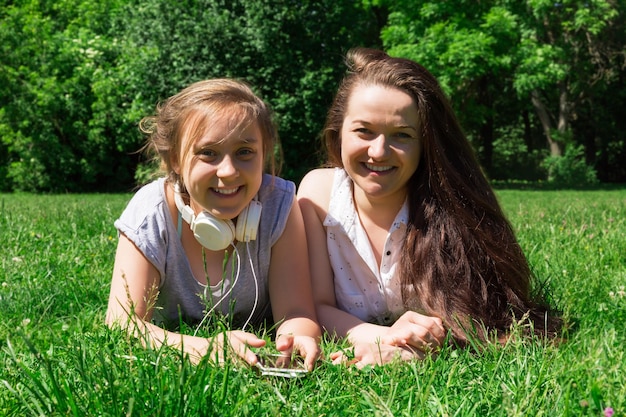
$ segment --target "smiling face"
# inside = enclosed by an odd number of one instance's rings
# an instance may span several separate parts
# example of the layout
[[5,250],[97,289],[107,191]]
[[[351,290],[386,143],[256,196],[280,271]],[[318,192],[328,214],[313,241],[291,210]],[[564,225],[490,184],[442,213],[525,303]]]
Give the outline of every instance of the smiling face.
[[[195,116],[203,119],[190,124],[200,127],[202,134],[196,135],[188,131],[181,142],[182,151],[178,170],[190,197],[190,205],[196,214],[204,210],[221,219],[234,219],[244,209],[259,191],[262,179],[264,161],[263,148],[263,137],[256,121],[248,122],[241,112],[231,110],[231,114],[214,115],[210,117],[204,114]],[[206,121],[210,118],[211,122]]]
[[355,194],[362,192],[370,200],[384,199],[388,201],[404,201],[408,181],[417,169],[422,151],[422,142],[419,136],[419,115],[414,99],[408,94],[400,90],[376,85],[361,84],[356,86],[350,95],[341,130],[341,157],[343,166],[356,185]]

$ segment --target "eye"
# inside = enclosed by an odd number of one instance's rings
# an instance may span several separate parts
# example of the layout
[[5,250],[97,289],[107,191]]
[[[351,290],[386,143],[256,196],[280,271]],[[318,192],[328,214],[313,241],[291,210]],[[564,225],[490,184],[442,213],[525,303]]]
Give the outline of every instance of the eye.
[[257,153],[256,149],[255,149],[247,147],[246,148],[242,148],[237,151],[237,156],[241,159],[247,160],[253,158],[256,153]]
[[392,137],[405,141],[416,140],[417,138],[417,132],[416,132],[412,129],[402,129],[404,130],[400,130],[393,132]]
[[355,128],[354,131],[355,132],[360,135],[363,136],[371,135],[373,132],[369,129],[365,127],[357,127],[359,128]]
[[211,161],[215,159],[218,155],[216,151],[212,149],[205,148],[200,150],[196,152],[196,156],[197,156],[203,160],[207,161]]

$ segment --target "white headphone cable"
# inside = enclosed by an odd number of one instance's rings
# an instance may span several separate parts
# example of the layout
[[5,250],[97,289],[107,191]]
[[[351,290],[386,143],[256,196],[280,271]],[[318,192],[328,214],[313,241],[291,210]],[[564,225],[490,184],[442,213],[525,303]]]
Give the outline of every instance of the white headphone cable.
[[[241,261],[239,253],[235,245],[231,244],[234,249],[237,261],[237,270],[234,281],[230,287],[227,291],[205,314],[203,318],[194,331],[193,336],[196,336],[197,333],[206,320],[221,303],[231,293],[239,278],[241,266]],[[207,291],[210,287],[210,283],[208,281],[204,291],[205,299],[208,299],[207,295]],[[256,277],[255,280],[256,283]]]
[[255,297],[253,307],[249,316],[242,328],[243,331],[247,327],[251,320],[254,314],[257,307],[259,296],[259,289],[258,280],[254,268],[251,255],[250,256],[249,242],[246,242],[247,253],[254,281],[255,287]]

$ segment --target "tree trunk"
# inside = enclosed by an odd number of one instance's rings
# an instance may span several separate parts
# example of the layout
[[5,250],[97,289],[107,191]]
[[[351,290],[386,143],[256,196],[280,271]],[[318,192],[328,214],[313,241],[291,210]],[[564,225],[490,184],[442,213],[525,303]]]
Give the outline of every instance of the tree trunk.
[[561,82],[559,85],[560,92],[559,97],[559,111],[557,129],[559,133],[563,133],[567,132],[570,128],[571,114],[571,104],[569,101],[569,96],[567,91],[567,87],[565,83]]
[[[531,99],[541,123],[547,141],[551,156],[562,156],[563,152],[563,146],[559,142],[555,140],[552,134],[554,129],[551,117],[545,104],[542,99],[538,90],[533,90],[531,94]],[[559,124],[561,123],[560,116],[559,118]]]

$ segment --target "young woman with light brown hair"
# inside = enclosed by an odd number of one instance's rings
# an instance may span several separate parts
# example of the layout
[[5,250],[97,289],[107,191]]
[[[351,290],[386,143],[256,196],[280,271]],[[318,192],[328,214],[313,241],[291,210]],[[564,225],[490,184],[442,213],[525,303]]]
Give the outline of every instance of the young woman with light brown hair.
[[[311,294],[307,252],[302,215],[295,199],[295,185],[274,175],[273,157],[278,140],[270,109],[244,82],[228,79],[212,79],[192,84],[160,105],[155,114],[144,119],[141,126],[148,137],[148,149],[160,159],[164,176],[142,187],[133,197],[115,225],[119,232],[119,237],[106,320],[110,326],[118,325],[155,346],[166,345],[181,349],[195,362],[207,355],[212,359],[223,360],[225,351],[253,365],[258,361],[254,349],[266,345],[254,332],[276,326],[276,348],[287,357],[297,353],[304,357],[307,368],[312,368],[320,353],[317,339],[320,335]],[[197,327],[210,321],[220,316],[228,327],[211,338],[181,333],[180,324]]]

